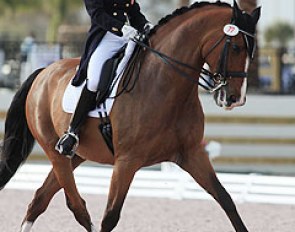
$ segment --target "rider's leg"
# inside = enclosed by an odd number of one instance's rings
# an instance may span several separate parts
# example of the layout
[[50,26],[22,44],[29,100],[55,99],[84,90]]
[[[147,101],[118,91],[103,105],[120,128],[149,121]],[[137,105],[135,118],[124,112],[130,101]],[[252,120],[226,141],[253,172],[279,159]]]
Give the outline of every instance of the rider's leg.
[[87,88],[92,91],[97,91],[103,65],[105,61],[114,56],[128,41],[123,37],[119,37],[109,32],[107,32],[103,39],[92,55],[90,59],[88,64],[87,75]]
[[89,111],[95,107],[97,92],[97,90],[102,68],[105,61],[115,55],[118,50],[127,42],[125,38],[117,36],[109,32],[108,32],[93,53],[89,61],[87,73],[88,77],[87,80],[86,85],[83,90],[71,121],[70,126],[68,130],[60,139],[56,145],[56,150],[61,154],[65,155],[70,158],[74,155],[75,149],[75,145],[77,145],[79,140],[78,136],[80,128],[86,119]]
[[61,137],[55,147],[57,151],[61,154],[65,155],[70,158],[72,158],[73,157],[75,153],[75,149],[72,149],[78,144],[79,138],[78,140],[79,129],[86,119],[89,111],[95,107],[97,92],[93,92],[87,89],[86,85],[82,91],[81,95],[72,118],[69,128],[65,134]]

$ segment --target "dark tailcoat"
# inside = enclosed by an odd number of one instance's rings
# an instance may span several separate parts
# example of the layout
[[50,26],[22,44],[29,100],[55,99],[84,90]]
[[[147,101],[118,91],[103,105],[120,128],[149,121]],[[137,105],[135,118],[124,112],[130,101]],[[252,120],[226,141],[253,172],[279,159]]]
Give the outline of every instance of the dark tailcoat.
[[141,13],[139,5],[136,1],[132,6],[131,4],[131,0],[84,0],[85,5],[87,11],[90,16],[91,20],[91,26],[87,36],[84,52],[81,58],[79,69],[75,77],[71,83],[75,86],[79,86],[86,79],[87,75],[87,69],[89,60],[92,54],[106,33],[108,31],[113,33],[119,36],[123,36],[121,30],[124,25],[127,21],[127,16],[131,25],[138,30],[142,31],[147,21],[144,15]]

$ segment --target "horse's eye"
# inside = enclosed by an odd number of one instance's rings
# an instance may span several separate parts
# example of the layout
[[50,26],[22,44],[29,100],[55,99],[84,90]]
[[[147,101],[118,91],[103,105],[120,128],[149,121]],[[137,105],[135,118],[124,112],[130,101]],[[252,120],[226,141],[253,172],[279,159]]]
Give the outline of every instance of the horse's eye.
[[232,46],[234,52],[239,53],[240,53],[241,49],[240,48],[237,44],[234,43]]

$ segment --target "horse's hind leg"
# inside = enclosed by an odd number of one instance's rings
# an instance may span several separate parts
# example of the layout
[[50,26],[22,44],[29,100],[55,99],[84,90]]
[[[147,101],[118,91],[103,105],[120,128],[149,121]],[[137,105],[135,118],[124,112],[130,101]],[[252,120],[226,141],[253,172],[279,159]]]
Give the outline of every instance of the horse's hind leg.
[[179,166],[189,173],[195,180],[202,187],[210,194],[214,197],[215,200],[219,203],[226,213],[235,229],[238,232],[246,232],[248,231],[241,219],[238,213],[235,205],[227,191],[223,187],[218,179],[212,166],[209,160],[207,153],[201,148],[197,153],[193,152],[184,155],[181,163],[179,163]]
[[61,187],[63,188],[67,198],[67,203],[70,209],[73,213],[77,221],[89,232],[95,231],[91,221],[90,216],[88,212],[86,207],[85,202],[80,195],[77,189],[71,164],[69,159],[60,155],[54,150],[49,156],[53,165],[53,169],[56,177]]
[[28,208],[27,212],[22,224],[21,228],[21,232],[29,232],[33,224],[36,220],[47,208],[49,204],[55,193],[59,190],[60,190],[60,186],[57,181],[54,174],[53,170],[51,170],[43,184],[35,193],[34,197]]
[[[41,187],[36,191],[34,198],[28,208],[27,213],[23,221],[21,229],[21,232],[29,232],[32,226],[35,221],[47,208],[51,200],[55,194],[57,192],[61,189],[60,185],[57,180],[53,171],[52,169],[51,171]],[[72,165],[73,169],[74,169],[80,165],[84,160],[77,156],[75,156],[72,160]]]

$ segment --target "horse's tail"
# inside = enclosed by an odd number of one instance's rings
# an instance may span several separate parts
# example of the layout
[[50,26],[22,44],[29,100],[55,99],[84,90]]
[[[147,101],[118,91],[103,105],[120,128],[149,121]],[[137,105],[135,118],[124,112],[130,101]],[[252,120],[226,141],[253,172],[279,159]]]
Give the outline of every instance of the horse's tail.
[[19,167],[27,158],[33,149],[35,140],[30,131],[28,127],[25,112],[26,99],[33,82],[42,69],[39,69],[32,73],[29,77],[22,85],[15,95],[8,110],[5,123],[5,131],[4,138],[1,142],[0,147],[0,190],[5,186],[16,172]]

